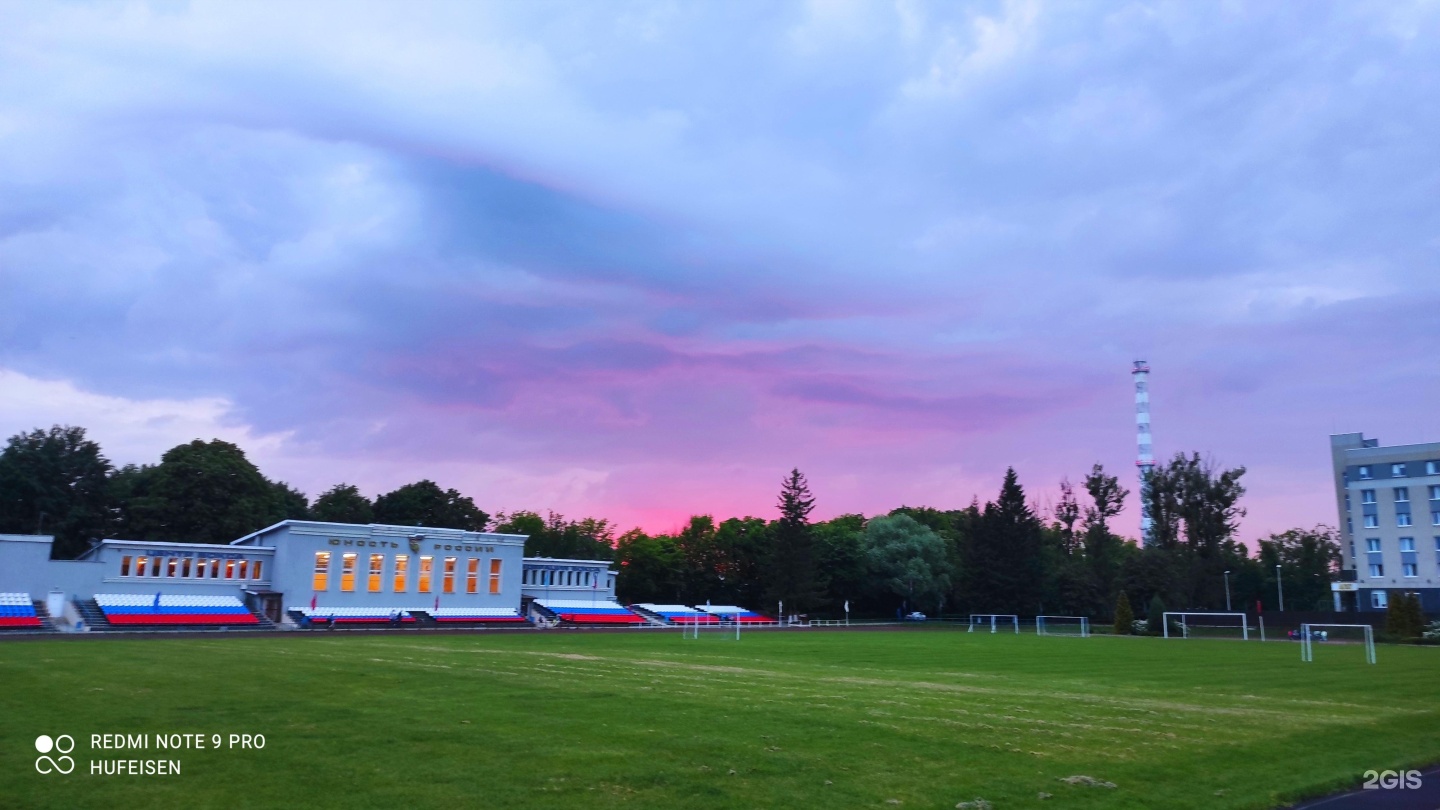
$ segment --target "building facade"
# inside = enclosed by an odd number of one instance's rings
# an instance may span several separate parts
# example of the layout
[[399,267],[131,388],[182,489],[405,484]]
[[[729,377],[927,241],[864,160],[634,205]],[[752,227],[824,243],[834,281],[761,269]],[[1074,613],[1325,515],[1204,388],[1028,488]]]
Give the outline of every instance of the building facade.
[[1385,610],[1390,592],[1418,593],[1426,613],[1440,613],[1440,442],[1386,447],[1360,433],[1331,435],[1331,447],[1334,485],[1342,544],[1344,581],[1334,584],[1337,610],[1351,593],[1357,610]]

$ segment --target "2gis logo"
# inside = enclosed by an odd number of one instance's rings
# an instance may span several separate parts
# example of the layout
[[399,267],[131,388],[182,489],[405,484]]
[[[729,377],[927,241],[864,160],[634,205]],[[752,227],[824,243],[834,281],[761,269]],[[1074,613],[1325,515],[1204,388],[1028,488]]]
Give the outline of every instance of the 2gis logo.
[[[57,773],[62,774],[70,774],[75,766],[74,759],[68,755],[74,750],[75,742],[70,735],[60,735],[53,739],[48,735],[42,734],[35,739],[35,747],[40,755],[35,762],[35,769],[41,774]],[[53,751],[57,756],[49,756]]]
[[1377,771],[1373,770],[1366,770],[1363,775],[1365,780],[1363,786],[1364,790],[1420,789],[1422,785],[1422,773],[1417,770],[1396,771],[1390,770]]

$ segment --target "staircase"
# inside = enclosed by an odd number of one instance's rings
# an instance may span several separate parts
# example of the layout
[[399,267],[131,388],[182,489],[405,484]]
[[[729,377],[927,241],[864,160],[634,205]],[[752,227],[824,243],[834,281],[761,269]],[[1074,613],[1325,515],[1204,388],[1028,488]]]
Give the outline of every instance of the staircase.
[[420,610],[408,610],[409,615],[415,619],[414,626],[421,627],[438,627],[439,623],[426,611]]
[[560,622],[559,616],[549,609],[536,602],[532,602],[530,608],[530,615],[533,621],[539,625],[552,627],[557,626]]
[[248,611],[257,618],[257,624],[253,625],[253,629],[264,630],[273,630],[277,629],[276,624],[258,610],[251,608]]
[[652,625],[668,626],[672,623],[664,617],[636,605],[629,605],[628,609],[645,619]]
[[81,600],[77,598],[73,601],[86,627],[94,631],[102,631],[111,629],[111,625],[93,598]]
[[44,600],[34,600],[33,604],[37,616],[41,623],[41,630],[49,632],[55,632],[56,628]]

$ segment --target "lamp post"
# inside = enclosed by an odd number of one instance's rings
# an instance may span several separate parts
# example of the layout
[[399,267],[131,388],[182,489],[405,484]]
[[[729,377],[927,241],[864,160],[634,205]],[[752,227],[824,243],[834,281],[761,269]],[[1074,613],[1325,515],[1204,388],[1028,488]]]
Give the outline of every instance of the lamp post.
[[1228,581],[1228,577],[1231,571],[1227,570],[1224,573],[1225,592],[1226,600],[1226,608],[1227,612],[1231,611],[1231,596]]
[[1283,583],[1281,576],[1281,564],[1275,564],[1277,584],[1277,588],[1279,600],[1279,608],[1280,612],[1284,612]]

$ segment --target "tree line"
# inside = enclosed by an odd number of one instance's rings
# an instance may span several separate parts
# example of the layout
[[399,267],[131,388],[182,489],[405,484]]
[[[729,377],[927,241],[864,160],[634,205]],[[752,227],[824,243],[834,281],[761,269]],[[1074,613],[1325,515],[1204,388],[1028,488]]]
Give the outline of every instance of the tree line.
[[1220,469],[1197,454],[1179,455],[1156,468],[1145,493],[1155,525],[1151,544],[1143,548],[1113,530],[1129,492],[1098,463],[1077,486],[1063,479],[1058,504],[1043,512],[1029,501],[1014,469],[1007,470],[994,499],[956,509],[900,506],[883,515],[848,514],[812,523],[815,498],[798,468],[782,480],[774,518],[696,515],[675,532],[650,534],[636,528],[618,535],[608,520],[523,511],[491,516],[462,493],[423,479],[369,499],[352,484],[338,483],[312,501],[285,482],[269,480],[234,443],[198,440],[169,449],[157,464],[113,466],[80,427],[57,426],[12,436],[0,454],[0,532],[54,534],[56,557],[76,557],[101,537],[222,544],[286,518],[355,523],[385,523],[526,534],[528,556],[614,560],[618,568],[617,595],[624,602],[734,603],[761,610],[838,615],[848,606],[855,615],[889,616],[902,611],[1112,616],[1121,596],[1141,613],[1157,600],[1175,610],[1224,610],[1226,585],[1233,608],[1275,607],[1275,564],[1282,566],[1287,606],[1326,610],[1340,557],[1337,537],[1327,526],[1291,530],[1260,540],[1254,554],[1236,538],[1245,469]]

